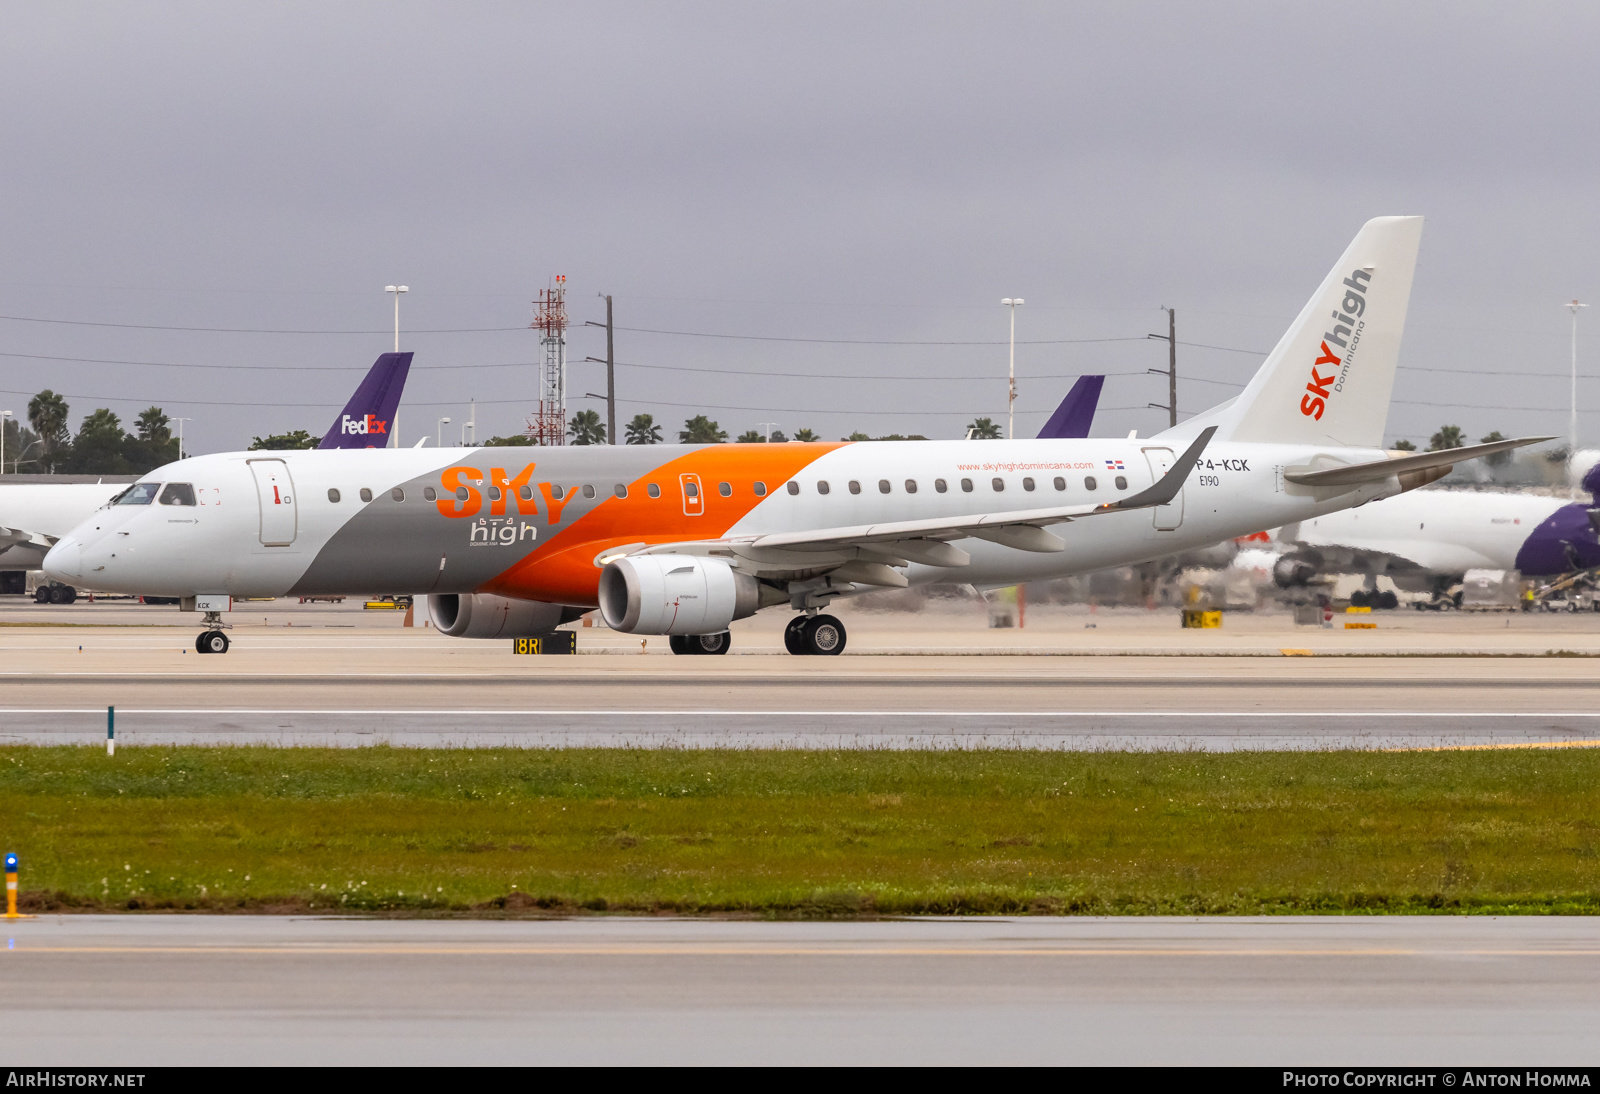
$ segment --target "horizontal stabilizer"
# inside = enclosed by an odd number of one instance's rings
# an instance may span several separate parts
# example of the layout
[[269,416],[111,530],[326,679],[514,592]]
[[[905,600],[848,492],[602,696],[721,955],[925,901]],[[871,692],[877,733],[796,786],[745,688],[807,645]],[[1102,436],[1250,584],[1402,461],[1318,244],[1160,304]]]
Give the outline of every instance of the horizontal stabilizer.
[[1310,486],[1351,486],[1382,481],[1392,476],[1438,468],[1446,468],[1456,463],[1554,439],[1545,436],[1511,439],[1464,447],[1392,457],[1379,461],[1315,470],[1285,470],[1284,479],[1293,483]]

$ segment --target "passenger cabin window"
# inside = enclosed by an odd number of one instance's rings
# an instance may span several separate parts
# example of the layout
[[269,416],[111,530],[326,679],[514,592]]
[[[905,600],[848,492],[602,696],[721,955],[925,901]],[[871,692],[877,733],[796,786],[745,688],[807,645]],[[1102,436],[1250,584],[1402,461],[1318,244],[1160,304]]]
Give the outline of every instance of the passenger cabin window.
[[431,502],[437,500],[437,493],[435,489],[430,486],[424,488],[423,493],[424,499]]
[[502,496],[500,488],[496,486],[491,486],[488,490],[489,496],[491,501],[500,501]]
[[455,492],[455,496],[458,500],[465,501],[469,499],[470,494],[468,488],[463,486],[458,488]]
[[565,491],[563,487],[558,484],[552,484],[551,491],[551,496],[556,500],[560,500],[564,497]]
[[1054,488],[1059,492],[1066,490],[1066,483],[1064,477],[1056,476],[1053,481]]
[[583,497],[590,499],[594,498],[596,495],[596,491],[594,486],[586,483],[582,488]]
[[819,480],[817,484],[817,489],[818,493],[824,495],[828,494],[830,488],[828,482],[824,480]]
[[1125,476],[1119,476],[1121,475],[1115,477],[1115,485],[1116,489],[1121,490],[1127,489],[1127,480]]
[[905,489],[908,494],[912,494],[916,493],[918,488],[915,480],[909,479],[904,482]]
[[1003,479],[999,477],[994,477],[992,480],[992,487],[995,492],[1003,492],[1005,488],[1005,484]]
[[943,493],[947,492],[948,488],[946,480],[939,478],[936,479],[934,484],[936,492]]
[[647,484],[647,492],[649,497],[654,498],[659,498],[661,495],[661,491],[659,485],[654,483]]
[[404,502],[405,498],[403,488],[397,487],[391,490],[390,495],[393,501],[398,502]]
[[624,484],[616,484],[614,487],[614,495],[620,499],[625,499],[628,494],[627,486]]
[[694,498],[699,496],[699,487],[697,483],[692,481],[687,481],[683,484],[685,496],[689,498]]
[[962,492],[972,492],[974,488],[973,481],[969,478],[963,478],[960,480]]
[[1085,489],[1089,491],[1095,491],[1097,488],[1097,479],[1093,476],[1086,476],[1084,480]]
[[850,480],[848,483],[849,492],[854,495],[861,493],[861,487],[859,481],[855,480]]
[[195,492],[191,484],[185,483],[168,483],[160,495],[160,504],[167,505],[195,506],[197,504]]
[[1023,489],[1030,492],[1035,490],[1035,480],[1031,477],[1024,477],[1023,482]]
[[370,488],[360,488],[359,492],[360,500],[363,502],[371,502],[373,499],[373,494]]
[[328,500],[332,503],[338,503],[341,499],[340,491],[336,488],[329,488],[327,492]]
[[786,484],[787,492],[791,495],[798,495],[800,492],[800,488],[798,483],[791,481]]
[[148,505],[155,501],[161,484],[157,483],[135,483],[117,497],[114,504],[121,505]]
[[891,492],[891,485],[889,480],[879,480],[878,487],[881,494],[887,494]]
[[730,497],[732,492],[731,484],[722,481],[718,486],[718,491],[721,496],[726,497]]
[[767,488],[764,482],[758,481],[754,483],[754,492],[757,497],[764,497],[767,493]]

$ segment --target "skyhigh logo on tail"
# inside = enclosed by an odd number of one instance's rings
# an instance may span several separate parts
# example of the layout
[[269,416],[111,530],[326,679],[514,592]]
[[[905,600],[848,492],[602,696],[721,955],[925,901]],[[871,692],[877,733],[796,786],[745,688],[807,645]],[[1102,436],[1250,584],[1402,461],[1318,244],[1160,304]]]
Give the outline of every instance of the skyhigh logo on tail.
[[377,418],[370,413],[356,420],[348,415],[341,415],[341,432],[345,435],[357,435],[386,434],[388,422]]
[[[1348,361],[1360,339],[1366,302],[1366,291],[1371,281],[1370,267],[1356,270],[1342,282],[1346,289],[1339,309],[1330,313],[1335,322],[1331,330],[1324,333],[1320,346],[1320,354],[1311,367],[1311,382],[1306,385],[1306,394],[1301,397],[1300,409],[1302,414],[1320,420],[1333,391],[1341,391],[1349,368]],[[1331,348],[1330,344],[1343,351],[1343,358]],[[1320,371],[1324,366],[1329,369],[1326,376]]]

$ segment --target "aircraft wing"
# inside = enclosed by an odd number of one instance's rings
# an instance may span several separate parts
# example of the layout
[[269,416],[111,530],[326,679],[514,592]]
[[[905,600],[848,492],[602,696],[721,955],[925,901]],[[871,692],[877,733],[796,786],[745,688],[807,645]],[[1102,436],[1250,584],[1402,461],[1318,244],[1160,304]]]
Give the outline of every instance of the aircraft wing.
[[34,546],[47,550],[57,542],[58,537],[28,531],[28,530],[11,528],[0,526],[0,550],[8,549],[15,546],[22,545]]
[[1547,436],[1513,439],[1405,456],[1393,456],[1388,459],[1353,465],[1334,466],[1322,469],[1305,469],[1285,470],[1284,477],[1287,481],[1307,486],[1350,486],[1382,481],[1395,475],[1438,468],[1447,469],[1455,463],[1553,439]]
[[941,517],[785,533],[755,534],[712,540],[662,544],[631,551],[622,548],[614,554],[731,554],[759,569],[785,570],[846,565],[859,558],[878,563],[867,583],[903,585],[906,580],[887,566],[915,562],[946,566],[966,566],[971,557],[946,541],[967,537],[984,539],[1026,551],[1055,552],[1065,550],[1065,541],[1045,530],[1046,526],[1108,513],[1161,506],[1173,501],[1216,429],[1210,426],[1189,447],[1162,478],[1146,490],[1114,502]]

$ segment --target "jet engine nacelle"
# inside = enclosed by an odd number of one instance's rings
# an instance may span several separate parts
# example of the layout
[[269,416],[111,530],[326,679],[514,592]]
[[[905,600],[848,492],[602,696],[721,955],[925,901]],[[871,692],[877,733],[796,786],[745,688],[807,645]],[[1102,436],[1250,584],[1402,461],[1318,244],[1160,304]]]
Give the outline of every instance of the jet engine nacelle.
[[616,559],[603,569],[599,586],[600,607],[607,626],[619,632],[658,635],[694,635],[715,633],[726,630],[731,621],[753,615],[762,604],[761,586],[754,577],[737,572],[723,559],[684,555],[645,555]]
[[488,594],[434,594],[428,596],[428,609],[435,626],[444,634],[454,637],[491,639],[529,637],[549,634],[558,626],[581,616],[582,609],[564,605],[507,598]]

